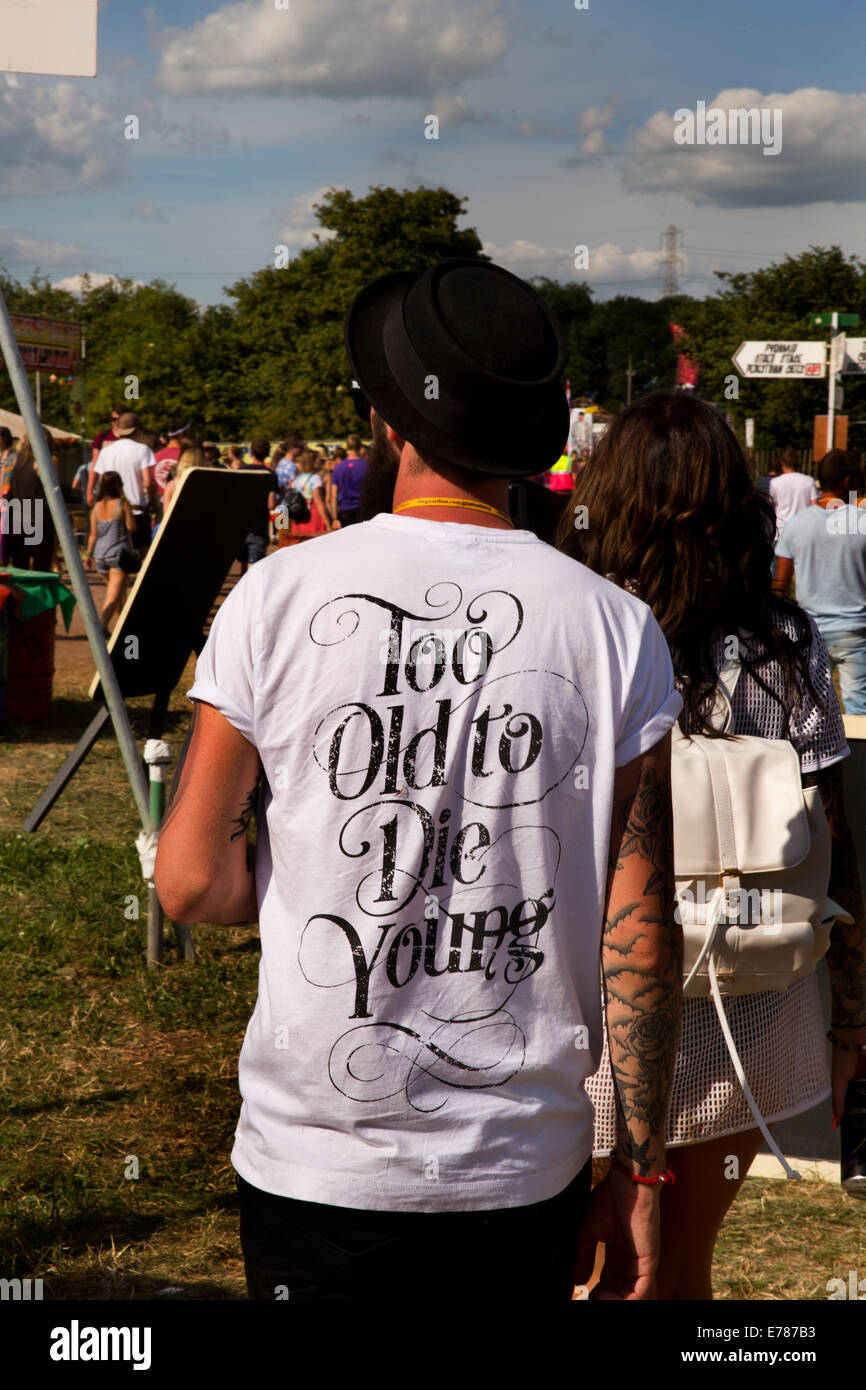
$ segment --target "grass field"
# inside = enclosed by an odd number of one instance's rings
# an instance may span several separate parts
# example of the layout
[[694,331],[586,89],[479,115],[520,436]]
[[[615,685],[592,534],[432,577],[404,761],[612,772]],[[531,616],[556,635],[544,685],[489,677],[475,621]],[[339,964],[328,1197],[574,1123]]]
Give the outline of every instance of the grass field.
[[[238,1107],[236,1060],[256,991],[258,943],[255,929],[196,926],[197,965],[179,964],[169,927],[164,966],[149,973],[142,962],[147,901],[133,844],[138,825],[113,735],[105,734],[38,833],[23,837],[17,828],[93,714],[80,680],[65,684],[60,678],[51,730],[11,728],[0,734],[0,929],[4,986],[0,1015],[0,1277],[41,1277],[46,1299],[236,1299],[245,1297],[230,1149]],[[716,1297],[769,1300],[825,1299],[827,1279],[866,1266],[865,1205],[850,1200],[833,1184],[749,1180],[722,1232],[715,1269]],[[189,705],[175,692],[166,736],[176,752],[184,735]],[[144,739],[147,701],[130,701],[135,732]]]

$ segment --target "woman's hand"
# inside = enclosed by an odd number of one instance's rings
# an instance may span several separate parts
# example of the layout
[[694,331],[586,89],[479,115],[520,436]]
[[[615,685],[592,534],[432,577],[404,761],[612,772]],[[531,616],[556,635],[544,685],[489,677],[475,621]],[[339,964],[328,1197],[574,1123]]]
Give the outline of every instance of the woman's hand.
[[[866,1079],[866,1052],[858,1053],[833,1045],[831,1067],[833,1111],[836,1124],[841,1123],[844,1114],[846,1090],[850,1081],[857,1079]],[[866,1043],[866,1027],[860,1028],[835,1028],[831,1030],[840,1040],[852,1046]]]
[[85,555],[84,560],[84,566],[86,570],[91,571],[95,568],[95,563],[93,557],[89,555]]

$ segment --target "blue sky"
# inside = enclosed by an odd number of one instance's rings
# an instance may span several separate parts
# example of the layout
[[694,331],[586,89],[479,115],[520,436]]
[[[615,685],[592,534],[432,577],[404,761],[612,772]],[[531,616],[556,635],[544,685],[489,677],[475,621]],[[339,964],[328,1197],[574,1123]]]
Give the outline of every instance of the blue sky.
[[[712,269],[747,270],[815,244],[837,243],[860,253],[866,166],[866,84],[860,0],[751,0],[709,6],[677,0],[592,0],[586,11],[565,0],[293,0],[287,13],[270,0],[172,0],[171,5],[104,0],[101,6],[97,78],[0,77],[0,263],[23,279],[38,265],[58,283],[84,272],[167,279],[201,303],[218,302],[225,285],[272,261],[276,243],[300,251],[316,226],[311,204],[330,185],[363,194],[371,184],[443,184],[468,198],[467,222],[476,227],[490,255],[520,274],[586,279],[600,298],[622,292],[658,296],[660,232],[671,223],[683,230],[681,286],[699,296],[713,289]],[[673,112],[721,97],[719,104],[767,107],[784,113],[784,141],[775,158],[749,146],[679,149],[672,140]],[[433,113],[440,119],[439,140],[424,139],[424,119]],[[139,122],[139,140],[124,139],[124,119],[134,114]],[[589,268],[574,270],[576,245],[589,247]]]

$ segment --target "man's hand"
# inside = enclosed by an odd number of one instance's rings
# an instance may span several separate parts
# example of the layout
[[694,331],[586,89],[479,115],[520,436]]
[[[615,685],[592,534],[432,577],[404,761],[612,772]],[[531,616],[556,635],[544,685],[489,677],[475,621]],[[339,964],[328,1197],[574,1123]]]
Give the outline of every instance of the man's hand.
[[644,1300],[655,1298],[655,1272],[659,1254],[660,1200],[661,1187],[636,1184],[612,1162],[609,1172],[593,1191],[582,1225],[574,1273],[574,1283],[585,1285],[592,1274],[597,1243],[605,1244],[605,1261],[599,1282],[590,1295],[591,1300]]

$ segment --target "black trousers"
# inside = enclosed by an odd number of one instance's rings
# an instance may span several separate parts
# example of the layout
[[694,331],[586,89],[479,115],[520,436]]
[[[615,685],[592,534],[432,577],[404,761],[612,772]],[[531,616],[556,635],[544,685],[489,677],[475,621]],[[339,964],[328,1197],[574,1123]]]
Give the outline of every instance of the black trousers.
[[338,509],[338,519],[343,527],[358,523],[360,519],[360,508],[352,509]]
[[569,1301],[578,1238],[591,1187],[590,1161],[561,1193],[541,1203],[516,1208],[450,1213],[396,1212],[348,1208],[306,1202],[268,1194],[238,1177],[241,1237],[249,1299],[264,1301],[337,1300],[411,1302],[423,1306],[459,1284],[462,1299],[474,1302],[497,1299],[513,1290],[531,1291],[533,1303]]

